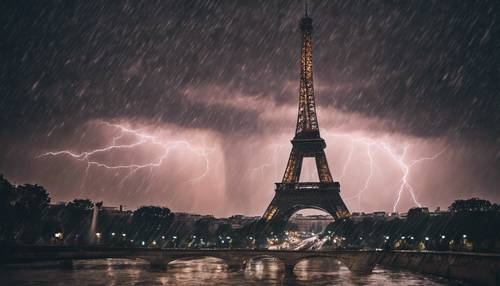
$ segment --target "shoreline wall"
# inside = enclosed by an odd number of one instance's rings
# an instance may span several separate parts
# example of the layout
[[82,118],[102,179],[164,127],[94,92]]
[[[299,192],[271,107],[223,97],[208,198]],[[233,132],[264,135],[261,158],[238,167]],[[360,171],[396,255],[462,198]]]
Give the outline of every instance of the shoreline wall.
[[500,255],[496,254],[463,253],[441,252],[424,252],[402,251],[384,253],[377,263],[385,267],[406,269],[422,273],[435,275],[451,279],[472,283],[475,285],[500,285]]

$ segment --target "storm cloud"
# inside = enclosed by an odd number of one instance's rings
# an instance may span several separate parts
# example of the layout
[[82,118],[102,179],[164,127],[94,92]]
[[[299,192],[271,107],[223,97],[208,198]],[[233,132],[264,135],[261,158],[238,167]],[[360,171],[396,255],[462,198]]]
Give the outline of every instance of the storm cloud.
[[[55,1],[28,3],[5,1],[1,4],[0,129],[0,171],[17,182],[34,181],[46,185],[57,200],[79,195],[130,205],[147,203],[178,204],[180,210],[211,212],[225,214],[232,212],[259,214],[272,196],[272,182],[280,179],[289,150],[288,140],[292,137],[296,118],[300,44],[298,21],[303,14],[303,1],[172,1],[124,2]],[[466,2],[444,1],[312,1],[310,13],[314,20],[313,52],[315,85],[320,125],[323,135],[334,132],[391,141],[397,149],[405,144],[416,145],[415,158],[447,150],[432,169],[439,179],[426,172],[418,172],[413,179],[426,206],[446,205],[455,197],[484,196],[493,200],[499,200],[500,170],[500,41],[498,37],[500,10],[496,1]],[[120,187],[120,195],[116,195],[114,177],[124,174],[105,174],[89,186],[80,187],[85,167],[66,158],[39,159],[41,153],[63,149],[83,151],[109,144],[111,130],[95,122],[118,123],[171,138],[182,138],[199,145],[203,137],[214,150],[211,154],[214,171],[212,177],[196,186],[180,184],[175,177],[162,180],[148,173],[136,174],[129,188]],[[367,165],[365,145],[358,146],[357,139],[333,136],[326,138],[330,149],[329,159],[334,171],[346,162],[351,142],[356,145],[354,157],[361,169]],[[378,170],[380,182],[370,182],[373,196],[379,188],[397,189],[401,175],[398,170]],[[227,202],[227,209],[218,209],[211,203],[193,203],[181,188],[205,190],[191,195],[207,198],[215,193]],[[391,209],[394,199],[392,190],[384,202],[349,206],[361,209]],[[364,186],[346,182],[346,196],[354,196]],[[205,167],[193,156],[194,166],[185,166],[196,178],[196,171]],[[364,180],[368,171],[359,171],[349,180]],[[430,193],[437,188],[444,193],[433,200]],[[391,174],[394,181],[388,184],[383,175]],[[264,176],[254,174],[259,166],[264,169]],[[385,154],[373,154],[383,160],[389,160]],[[141,200],[146,188],[150,196]],[[72,166],[70,174],[60,174]],[[409,200],[404,206],[413,206]]]

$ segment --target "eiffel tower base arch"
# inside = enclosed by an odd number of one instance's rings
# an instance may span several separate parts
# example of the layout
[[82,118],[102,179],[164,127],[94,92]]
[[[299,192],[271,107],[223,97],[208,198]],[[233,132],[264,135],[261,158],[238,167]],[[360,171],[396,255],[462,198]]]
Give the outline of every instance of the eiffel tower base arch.
[[[305,188],[298,190],[286,190],[279,189],[279,183],[275,195],[261,221],[263,228],[263,235],[268,235],[272,232],[277,233],[283,232],[287,222],[294,213],[303,209],[315,209],[326,212],[332,216],[334,220],[341,219],[349,216],[349,212],[341,198],[338,190],[338,183],[333,183],[337,188],[332,188],[326,189],[318,187],[317,189],[309,189]],[[321,185],[319,183],[314,185]]]

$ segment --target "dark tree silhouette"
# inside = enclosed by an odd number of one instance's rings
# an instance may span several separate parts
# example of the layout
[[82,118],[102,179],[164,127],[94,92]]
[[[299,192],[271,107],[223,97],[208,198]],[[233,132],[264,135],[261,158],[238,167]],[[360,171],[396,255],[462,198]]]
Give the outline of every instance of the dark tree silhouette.
[[168,208],[155,206],[143,206],[134,211],[132,218],[132,223],[129,228],[134,240],[137,241],[144,241],[148,246],[152,242],[157,242],[156,246],[160,246],[160,238],[168,233],[168,230],[174,219],[174,214]]
[[14,206],[13,208],[15,197],[15,187],[2,176],[4,175],[0,175],[0,241],[5,243],[7,241],[11,241],[15,238],[13,236],[15,224],[14,217]]
[[42,186],[36,185],[26,184],[21,186],[17,186],[15,190],[15,200],[14,207],[16,220],[18,223],[18,229],[17,234],[19,240],[25,243],[33,243],[41,237],[43,219],[42,214],[47,207],[50,201],[50,198],[46,190]]
[[470,198],[472,199],[464,200],[457,200],[453,202],[449,209],[452,212],[477,212],[488,211],[492,209],[492,205],[489,201],[477,198]]

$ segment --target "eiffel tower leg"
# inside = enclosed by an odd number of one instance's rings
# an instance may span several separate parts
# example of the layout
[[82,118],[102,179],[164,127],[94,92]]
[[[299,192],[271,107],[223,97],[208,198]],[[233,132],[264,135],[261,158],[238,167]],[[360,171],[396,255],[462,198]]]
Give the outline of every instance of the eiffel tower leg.
[[289,158],[285,173],[283,179],[283,183],[294,183],[299,182],[301,171],[302,166],[303,156],[297,149],[298,148],[293,147]]
[[321,183],[329,183],[333,182],[333,179],[331,175],[326,157],[324,150],[319,150],[315,155],[315,159],[319,177]]
[[332,198],[323,202],[321,205],[321,208],[332,216],[335,220],[344,218],[349,216],[350,215],[348,210],[345,204],[341,198],[339,194],[337,198]]

